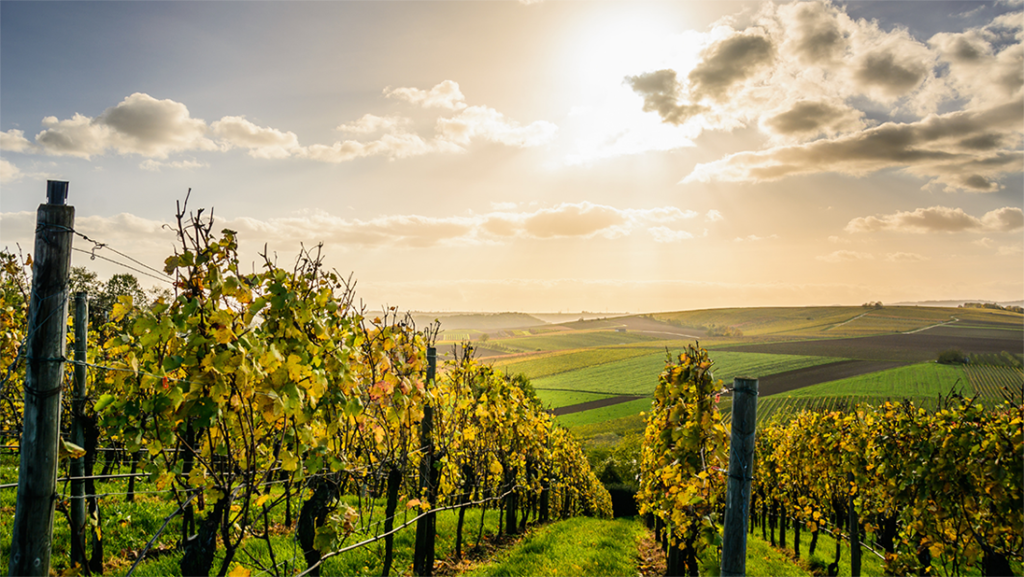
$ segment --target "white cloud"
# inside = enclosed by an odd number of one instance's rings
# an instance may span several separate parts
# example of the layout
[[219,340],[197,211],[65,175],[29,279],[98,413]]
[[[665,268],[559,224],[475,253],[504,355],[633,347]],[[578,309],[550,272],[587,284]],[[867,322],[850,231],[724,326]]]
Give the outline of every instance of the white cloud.
[[706,213],[705,220],[709,222],[717,222],[725,219],[723,216],[718,210],[712,209]]
[[29,152],[34,150],[34,146],[29,140],[25,138],[23,130],[14,129],[6,131],[0,131],[0,150],[12,152]]
[[197,161],[193,159],[178,161],[163,162],[152,159],[148,159],[139,164],[139,168],[149,171],[158,172],[165,168],[184,170],[191,170],[210,166],[206,163]]
[[369,134],[377,132],[390,132],[407,127],[412,123],[411,119],[395,115],[383,116],[379,116],[367,113],[354,122],[341,124],[335,129],[343,132],[355,134]]
[[19,168],[5,159],[0,158],[0,183],[4,184],[14,182],[20,179],[23,175]]
[[339,163],[372,156],[383,156],[393,160],[438,152],[449,153],[465,151],[460,147],[450,142],[438,140],[425,140],[418,135],[410,133],[383,134],[378,140],[366,142],[351,140],[337,142],[330,146],[318,144],[307,146],[300,151],[299,155],[317,161],[333,163]]
[[460,110],[466,107],[465,98],[461,92],[457,82],[450,80],[445,80],[427,91],[411,87],[385,88],[383,92],[387,98],[397,98],[425,108],[442,108],[450,110]]
[[203,120],[192,118],[185,104],[169,100],[158,100],[146,94],[134,93],[115,106],[108,108],[95,119],[76,113],[72,118],[63,120],[50,116],[42,120],[43,130],[34,139],[44,152],[54,155],[66,155],[89,158],[112,149],[122,154],[136,154],[147,157],[165,158],[171,153],[190,150],[215,150],[218,146],[206,137],[207,127]]
[[684,240],[692,239],[694,236],[693,234],[683,230],[675,230],[662,226],[648,228],[648,232],[653,236],[655,241],[661,243],[665,243],[678,242]]
[[767,240],[773,240],[778,238],[777,234],[773,234],[767,237],[763,237],[756,235],[751,234],[746,237],[738,237],[734,238],[734,242],[755,242]]
[[1000,190],[1002,177],[1021,172],[1022,94],[1024,90],[1024,20],[1019,12],[960,34],[938,34],[927,42],[914,38],[905,27],[881,28],[877,21],[853,20],[840,5],[813,1],[762,5],[758,12],[725,19],[702,35],[703,49],[691,67],[651,69],[626,76],[626,83],[642,101],[634,105],[693,140],[704,130],[728,130],[755,125],[768,137],[765,150],[749,150],[697,165],[682,182],[763,182],[799,175],[832,172],[860,176],[896,167],[926,180],[928,189],[981,192]]
[[248,148],[250,155],[256,158],[287,158],[300,150],[297,136],[292,132],[284,132],[272,128],[260,127],[247,120],[244,116],[226,116],[210,125],[212,132],[228,147]]
[[874,256],[869,253],[865,253],[847,250],[839,250],[823,256],[816,257],[816,260],[832,263],[847,262],[854,261],[873,260]]
[[160,162],[170,154],[191,151],[225,151],[234,148],[247,149],[250,156],[263,159],[305,158],[322,162],[337,163],[381,155],[392,160],[435,153],[463,153],[472,140],[484,140],[517,147],[536,146],[550,142],[559,128],[548,121],[536,121],[525,126],[486,106],[467,107],[457,83],[447,80],[426,91],[410,88],[386,89],[385,94],[425,107],[461,111],[453,117],[437,119],[437,135],[429,139],[408,130],[413,121],[405,117],[365,114],[356,121],[339,125],[337,130],[362,136],[383,132],[376,140],[346,140],[333,143],[302,146],[294,132],[258,125],[239,115],[225,116],[207,126],[204,120],[193,118],[184,104],[170,100],[159,100],[142,93],[134,93],[94,118],[76,113],[72,118],[61,120],[51,115],[42,120],[43,129],[32,144],[18,128],[0,132],[0,149],[15,152],[43,152],[47,154],[74,156],[87,159],[113,151],[123,155],[138,154],[151,160],[139,164],[143,170],[158,170],[162,167],[193,168],[207,165],[195,160]]
[[852,233],[865,232],[891,231],[912,233],[963,232],[1014,232],[1024,229],[1024,211],[1015,207],[1005,207],[988,212],[980,218],[965,213],[962,209],[938,206],[910,211],[902,211],[889,215],[881,215],[855,218],[847,224],[846,231]]
[[885,258],[885,261],[890,262],[920,262],[929,260],[928,257],[915,253],[899,252],[894,253],[888,253]]
[[558,130],[558,126],[546,121],[536,121],[523,127],[516,121],[507,118],[499,112],[486,106],[473,106],[463,110],[453,118],[439,118],[437,122],[437,131],[443,139],[462,145],[466,145],[476,138],[506,145],[524,148],[538,146],[551,142]]
[[997,254],[1001,256],[1019,256],[1024,253],[1024,248],[1019,244],[1015,245],[1001,246],[997,249]]
[[972,240],[972,244],[985,248],[989,248],[994,245],[995,241],[993,239],[986,237],[983,238],[973,241]]
[[439,217],[418,215],[387,215],[367,220],[342,218],[320,211],[308,214],[264,220],[245,218],[231,219],[218,224],[268,241],[291,242],[302,240],[308,243],[322,241],[331,244],[368,247],[387,246],[424,247],[439,245],[503,243],[517,240],[547,240],[581,238],[599,238],[612,239],[630,235],[638,231],[648,231],[657,242],[673,242],[694,237],[691,233],[679,228],[697,217],[698,213],[673,207],[659,207],[647,209],[623,209],[586,202],[560,204],[553,207],[522,211],[507,208],[486,213]]

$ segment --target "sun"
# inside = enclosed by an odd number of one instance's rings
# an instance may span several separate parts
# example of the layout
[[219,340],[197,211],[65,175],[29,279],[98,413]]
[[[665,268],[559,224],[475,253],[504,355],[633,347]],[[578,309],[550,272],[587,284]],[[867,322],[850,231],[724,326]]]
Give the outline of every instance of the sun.
[[594,90],[614,84],[620,84],[625,77],[669,67],[683,75],[696,65],[703,35],[686,29],[686,3],[631,3],[610,5],[601,3],[594,5],[593,11],[580,21],[568,35],[565,48],[569,53],[570,68],[568,73],[579,87],[586,90]]

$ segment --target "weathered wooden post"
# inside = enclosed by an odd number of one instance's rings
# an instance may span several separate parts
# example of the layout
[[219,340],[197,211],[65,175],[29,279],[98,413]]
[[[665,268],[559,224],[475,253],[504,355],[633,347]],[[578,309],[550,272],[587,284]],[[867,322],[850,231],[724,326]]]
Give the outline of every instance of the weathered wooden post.
[[851,493],[849,497],[849,516],[848,520],[849,526],[849,534],[851,553],[851,573],[852,577],[860,577],[861,573],[861,548],[858,523],[859,523],[855,505],[854,493],[852,491],[852,486],[854,482],[854,478],[852,473],[848,473],[848,481],[851,486]]
[[[75,330],[74,351],[76,364],[74,370],[73,420],[71,435],[71,442],[80,447],[85,447],[85,438],[82,420],[86,398],[87,360],[88,318],[88,295],[84,292],[77,292],[75,296],[74,326]],[[71,490],[70,511],[71,525],[71,561],[73,566],[76,562],[81,568],[88,564],[85,551],[85,528],[86,524],[85,481],[79,478],[85,475],[84,456],[70,461]]]
[[[433,427],[433,407],[429,402],[424,405],[424,415],[421,424],[421,448],[423,452],[420,467],[420,486],[421,492],[432,508],[436,507],[437,483],[438,476],[434,469],[434,445],[432,437]],[[414,575],[422,577],[431,577],[434,560],[434,548],[436,525],[436,517],[434,513],[429,513],[417,522],[417,527],[414,554]],[[427,363],[426,386],[431,388],[436,372],[436,347],[427,347]]]
[[68,307],[68,284],[74,221],[74,208],[66,205],[68,182],[47,181],[47,203],[38,207],[26,350],[27,367],[24,387],[23,432],[20,447],[19,479],[9,562],[9,574],[20,576],[48,576],[50,571],[51,541],[56,489],[62,384]]
[[734,379],[732,417],[732,426],[724,528],[721,573],[723,577],[745,575],[747,526],[749,517],[748,509],[750,504],[753,459],[755,444],[757,398],[758,394],[758,380],[738,377]]

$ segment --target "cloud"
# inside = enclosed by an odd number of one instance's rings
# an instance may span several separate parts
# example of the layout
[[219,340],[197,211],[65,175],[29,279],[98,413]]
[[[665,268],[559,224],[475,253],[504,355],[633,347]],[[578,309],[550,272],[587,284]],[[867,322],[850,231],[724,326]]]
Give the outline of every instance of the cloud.
[[718,210],[712,209],[707,212],[705,216],[705,220],[709,222],[717,222],[725,219]]
[[122,154],[136,154],[148,157],[165,158],[171,153],[189,150],[215,150],[217,145],[206,137],[207,127],[203,120],[192,118],[185,104],[169,100],[158,100],[146,94],[134,93],[115,106],[108,108],[95,119],[77,113],[70,119],[60,120],[52,116],[42,119],[43,130],[34,139],[41,149],[48,154],[89,158],[112,149]]
[[828,2],[764,3],[758,11],[725,18],[702,35],[703,49],[696,58],[680,48],[677,61],[688,62],[682,66],[654,68],[625,77],[625,84],[641,99],[638,107],[668,125],[679,127],[693,140],[706,130],[731,131],[756,125],[767,138],[762,149],[751,148],[698,166],[681,182],[757,182],[828,172],[865,176],[884,169],[901,169],[926,181],[926,190],[987,192],[1002,189],[1001,178],[1022,171],[1021,138],[1024,83],[1024,20],[1019,12],[998,17],[987,25],[957,33],[943,33],[921,40],[899,25],[884,30],[877,21],[851,19],[844,7]]
[[886,255],[884,260],[888,262],[921,262],[929,260],[928,257],[915,253],[897,252],[895,253],[889,253]]
[[507,118],[499,112],[491,108],[483,106],[473,106],[463,110],[453,118],[439,118],[437,122],[437,131],[442,139],[462,145],[468,145],[473,139],[478,138],[488,141],[522,148],[542,145],[551,142],[558,130],[558,126],[546,121],[536,121],[526,126]]
[[816,260],[832,263],[847,262],[854,261],[873,260],[874,256],[869,253],[864,253],[847,250],[839,250],[824,256],[820,256],[816,257]]
[[0,131],[0,150],[11,152],[28,152],[33,151],[35,147],[29,140],[25,138],[23,130],[14,129],[7,131]]
[[887,168],[902,168],[916,175],[932,179],[930,184],[952,190],[983,192],[997,190],[1001,187],[994,180],[1002,175],[1021,171],[1022,157],[1019,151],[978,150],[983,143],[978,137],[986,137],[997,143],[1003,137],[1010,139],[1024,121],[1024,104],[1017,102],[978,111],[963,111],[940,115],[931,115],[921,121],[899,124],[891,122],[850,135],[803,144],[780,146],[761,151],[737,153],[716,161],[697,165],[682,183],[719,181],[748,182],[771,181],[794,175],[833,172],[861,176]]
[[738,32],[716,42],[706,49],[702,56],[702,60],[688,75],[692,93],[696,100],[707,98],[718,101],[725,99],[729,90],[735,85],[748,79],[769,65],[775,57],[775,48],[770,38],[764,35],[762,30],[754,28],[742,32]]
[[788,108],[775,114],[762,117],[761,126],[765,131],[784,136],[793,136],[812,137],[823,133],[831,135],[858,130],[863,127],[863,113],[844,104],[820,100],[803,100],[792,103]]
[[387,98],[397,98],[425,108],[442,108],[450,110],[460,110],[466,107],[465,98],[461,91],[457,82],[450,80],[445,80],[427,91],[411,87],[385,88],[383,92]]
[[973,241],[972,240],[972,244],[985,248],[989,248],[994,245],[995,241],[993,239],[986,237],[983,238]]
[[412,120],[404,117],[391,115],[383,117],[367,113],[354,122],[341,124],[335,129],[344,132],[358,134],[369,134],[377,132],[391,132],[411,125]]
[[232,219],[217,224],[266,240],[319,242],[349,246],[374,247],[384,246],[425,247],[440,245],[503,243],[517,239],[543,241],[560,239],[619,238],[640,231],[648,231],[658,243],[692,238],[692,234],[678,228],[697,217],[698,213],[673,207],[659,207],[647,209],[623,209],[581,201],[528,211],[496,210],[489,213],[439,217],[416,215],[387,215],[367,220],[342,218],[320,211],[308,214],[264,220],[246,218]]
[[1001,256],[1019,256],[1024,253],[1024,247],[1018,243],[1017,245],[1001,246],[997,249],[997,254]]
[[446,80],[427,91],[411,88],[385,89],[385,96],[398,98],[426,108],[441,108],[458,112],[454,117],[437,119],[435,136],[428,138],[409,131],[412,121],[406,117],[365,114],[356,121],[339,125],[337,130],[361,136],[382,132],[375,140],[348,140],[303,146],[294,132],[258,125],[240,115],[228,115],[208,125],[201,119],[192,118],[185,104],[166,99],[161,101],[144,93],[134,93],[94,118],[77,113],[71,118],[62,120],[50,115],[42,120],[43,129],[32,144],[18,128],[0,132],[0,149],[12,152],[32,152],[88,158],[112,151],[123,155],[136,154],[150,159],[139,164],[143,170],[158,170],[163,167],[194,168],[208,165],[193,159],[162,163],[170,154],[193,151],[224,151],[236,148],[246,149],[251,157],[263,159],[304,158],[320,162],[339,163],[367,157],[382,156],[392,160],[435,153],[462,153],[473,140],[483,140],[516,147],[531,147],[551,142],[559,127],[547,121],[536,121],[525,126],[486,106],[467,107],[457,82]]
[[909,212],[898,212],[894,214],[854,218],[847,224],[846,231],[851,233],[889,231],[914,233],[961,232],[1014,232],[1024,229],[1024,210],[1014,207],[1005,207],[988,212],[980,218],[965,213],[962,209],[938,206],[922,208]]
[[774,234],[767,237],[763,237],[756,235],[751,234],[746,237],[738,237],[734,238],[734,242],[755,242],[767,240],[773,240],[778,238],[778,235]]
[[303,157],[322,162],[335,163],[347,162],[355,159],[376,156],[383,156],[392,160],[440,152],[449,153],[465,151],[460,147],[450,142],[439,140],[425,140],[418,135],[410,133],[384,134],[377,140],[366,142],[350,140],[329,145],[314,144],[300,150],[298,154]]
[[0,183],[5,184],[14,182],[22,178],[23,174],[19,168],[5,159],[0,158]]
[[677,125],[681,124],[700,113],[706,111],[706,107],[696,104],[680,104],[677,99],[681,89],[674,70],[665,69],[650,73],[626,77],[625,82],[638,94],[643,97],[643,112],[657,112],[664,122]]
[[193,159],[179,161],[163,162],[152,159],[148,159],[140,163],[139,167],[144,170],[158,172],[165,168],[184,170],[192,170],[192,169],[208,167],[207,163],[197,161]]
[[256,158],[287,158],[300,150],[297,136],[292,132],[284,132],[272,128],[260,127],[247,120],[244,116],[226,116],[221,119],[212,123],[209,129],[228,147],[248,148],[250,155]]

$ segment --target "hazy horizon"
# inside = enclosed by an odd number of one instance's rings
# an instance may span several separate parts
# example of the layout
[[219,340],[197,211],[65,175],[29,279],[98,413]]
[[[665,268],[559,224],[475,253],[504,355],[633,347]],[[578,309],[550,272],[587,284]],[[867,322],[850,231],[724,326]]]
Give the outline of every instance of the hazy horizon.
[[[191,187],[190,207],[214,208],[219,227],[238,230],[246,269],[266,243],[281,265],[291,264],[299,248],[323,242],[327,265],[357,280],[357,294],[370,310],[386,304],[417,311],[674,311],[728,307],[849,305],[953,300],[1020,301],[1024,296],[1024,2],[870,2],[554,1],[524,2],[288,2],[212,3],[1,2],[0,14],[0,246],[31,253],[36,205],[44,200],[46,179],[68,180],[78,231],[159,269],[175,245],[167,224]],[[127,270],[75,252],[73,262],[106,276]]]

